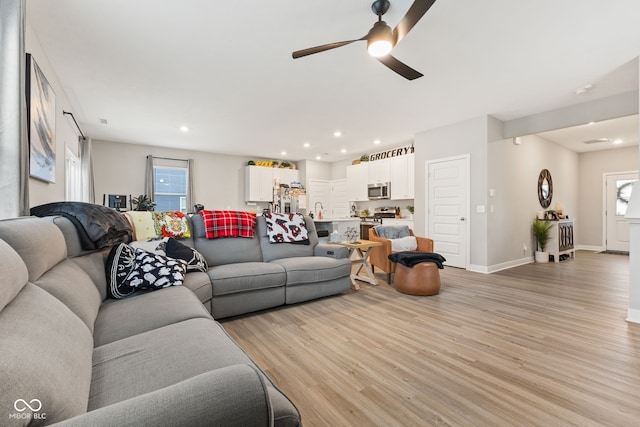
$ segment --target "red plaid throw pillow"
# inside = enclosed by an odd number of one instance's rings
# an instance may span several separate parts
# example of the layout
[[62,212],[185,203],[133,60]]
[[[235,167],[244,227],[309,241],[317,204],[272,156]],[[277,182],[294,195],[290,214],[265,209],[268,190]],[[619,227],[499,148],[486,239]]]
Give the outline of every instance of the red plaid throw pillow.
[[239,237],[254,238],[254,230],[256,223],[256,215],[253,213],[239,211],[221,210],[213,211],[203,210],[198,212],[202,217],[204,221],[205,231],[206,238]]

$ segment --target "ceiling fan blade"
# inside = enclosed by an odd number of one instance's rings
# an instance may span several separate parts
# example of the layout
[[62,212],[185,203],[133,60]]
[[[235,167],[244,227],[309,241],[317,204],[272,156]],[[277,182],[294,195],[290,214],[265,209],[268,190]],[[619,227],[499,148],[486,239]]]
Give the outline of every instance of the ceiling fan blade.
[[423,74],[403,63],[391,55],[387,55],[376,59],[377,59],[383,64],[395,72],[399,74],[409,80],[413,80],[423,76]]
[[291,54],[294,59],[325,51],[333,49],[344,46],[357,41],[366,40],[366,36],[359,39],[332,43],[314,47],[296,51]]
[[393,31],[395,38],[397,44],[416,24],[426,13],[435,2],[437,0],[415,0],[414,2],[405,15],[400,21]]

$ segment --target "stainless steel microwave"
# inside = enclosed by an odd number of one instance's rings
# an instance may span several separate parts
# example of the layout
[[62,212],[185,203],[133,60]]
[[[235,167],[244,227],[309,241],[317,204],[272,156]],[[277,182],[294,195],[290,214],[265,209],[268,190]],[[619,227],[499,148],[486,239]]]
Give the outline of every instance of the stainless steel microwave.
[[368,184],[368,200],[389,199],[390,197],[390,182],[383,182],[385,183]]

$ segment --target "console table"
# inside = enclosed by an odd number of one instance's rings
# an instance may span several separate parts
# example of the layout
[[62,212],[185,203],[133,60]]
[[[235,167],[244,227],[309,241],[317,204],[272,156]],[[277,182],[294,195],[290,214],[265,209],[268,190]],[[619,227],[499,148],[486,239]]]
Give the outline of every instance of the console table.
[[551,221],[552,227],[550,231],[550,238],[546,248],[550,255],[554,256],[554,262],[560,262],[560,255],[569,255],[571,258],[575,257],[574,239],[574,219],[561,219],[557,220]]

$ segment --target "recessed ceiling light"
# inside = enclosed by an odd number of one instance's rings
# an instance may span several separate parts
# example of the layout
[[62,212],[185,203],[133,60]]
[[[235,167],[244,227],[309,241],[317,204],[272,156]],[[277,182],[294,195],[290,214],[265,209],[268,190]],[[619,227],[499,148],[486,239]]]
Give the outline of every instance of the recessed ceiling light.
[[342,132],[340,131],[335,131],[333,135],[336,137],[338,137],[342,136]]
[[317,160],[321,160],[321,155],[320,157],[319,155],[314,158]]
[[595,121],[592,121],[588,123],[588,125],[592,125],[596,123]]
[[613,144],[619,144],[623,143],[623,140],[619,139],[615,139],[613,142]]
[[382,142],[378,139],[377,139],[373,141],[374,145],[375,143],[376,145],[381,143]]
[[180,131],[185,132],[185,133],[189,131],[189,128],[186,126],[184,125],[179,127]]
[[305,148],[309,148],[310,147],[310,143],[306,142],[308,143],[304,143],[303,145]]
[[341,148],[341,153],[346,153],[347,151],[347,150],[343,148],[342,150]]
[[284,156],[285,155],[288,153],[286,151],[282,151],[280,154]]
[[577,89],[575,91],[576,94],[582,94],[593,88],[593,85],[589,84],[585,85],[584,86]]

